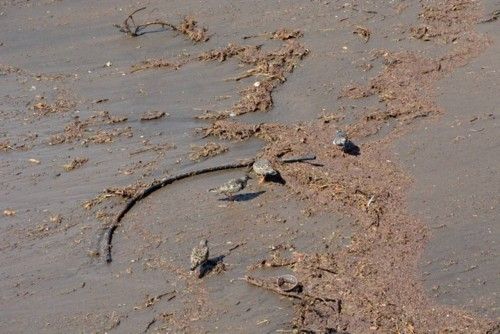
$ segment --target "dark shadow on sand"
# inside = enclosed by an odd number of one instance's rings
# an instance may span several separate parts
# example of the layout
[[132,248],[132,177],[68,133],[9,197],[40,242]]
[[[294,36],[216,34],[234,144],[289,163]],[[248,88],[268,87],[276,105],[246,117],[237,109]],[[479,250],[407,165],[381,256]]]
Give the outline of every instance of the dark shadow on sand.
[[264,191],[260,191],[258,192],[246,193],[242,194],[238,194],[234,196],[233,196],[232,200],[229,198],[224,198],[218,200],[222,201],[230,201],[241,202],[248,201],[252,200],[266,192]]
[[268,182],[277,183],[285,186],[286,182],[282,177],[278,171],[276,175],[270,175],[265,177],[265,181]]
[[343,151],[348,154],[350,155],[357,156],[360,154],[360,149],[357,145],[350,141],[348,141],[345,146]]
[[201,278],[213,271],[216,266],[220,263],[222,263],[225,257],[225,255],[221,255],[214,258],[209,259],[199,267],[199,273],[198,277]]

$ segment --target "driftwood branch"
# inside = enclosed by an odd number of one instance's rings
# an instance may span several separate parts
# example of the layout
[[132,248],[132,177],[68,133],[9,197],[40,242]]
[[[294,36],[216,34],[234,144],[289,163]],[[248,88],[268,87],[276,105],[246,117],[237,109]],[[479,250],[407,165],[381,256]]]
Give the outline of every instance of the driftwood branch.
[[143,30],[148,27],[156,25],[162,28],[166,28],[166,27],[170,28],[175,31],[179,30],[176,26],[165,21],[157,20],[152,21],[137,25],[133,17],[133,15],[141,11],[146,9],[146,7],[142,7],[130,13],[127,17],[123,22],[121,26],[119,25],[115,25],[120,31],[132,37],[136,37],[144,34]]
[[300,157],[296,157],[284,159],[280,159],[281,162],[284,163],[294,163],[307,161],[311,161],[316,159],[316,156],[314,155],[310,155],[308,156]]
[[193,171],[170,177],[164,178],[159,181],[154,183],[129,200],[123,209],[119,213],[114,220],[112,225],[106,230],[107,249],[106,260],[108,263],[112,262],[112,258],[111,254],[113,234],[119,225],[122,219],[135,204],[149,195],[171,183],[190,177],[217,171],[240,168],[251,166],[255,160],[251,159],[246,161],[227,164]]
[[[112,241],[114,233],[115,232],[124,216],[133,208],[136,203],[158,190],[174,182],[190,177],[217,171],[250,167],[254,163],[255,159],[247,159],[249,160],[240,161],[223,165],[201,169],[177,175],[178,176],[167,177],[152,183],[151,185],[129,200],[123,209],[121,210],[113,221],[112,225],[105,230],[105,238],[107,243],[106,250],[106,262],[108,263],[112,262],[111,249],[112,251]],[[282,163],[290,163],[310,160],[314,160],[316,156],[308,156],[306,157],[301,157],[289,159],[282,159]],[[99,238],[99,243],[102,237],[102,233]]]

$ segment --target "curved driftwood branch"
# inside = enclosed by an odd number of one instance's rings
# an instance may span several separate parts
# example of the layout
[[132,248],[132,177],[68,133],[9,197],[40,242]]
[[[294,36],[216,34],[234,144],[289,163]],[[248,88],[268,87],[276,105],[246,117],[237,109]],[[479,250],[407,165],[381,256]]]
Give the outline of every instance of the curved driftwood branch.
[[184,173],[176,176],[168,177],[162,179],[154,183],[129,200],[123,209],[118,214],[114,220],[112,225],[106,230],[107,249],[106,260],[108,263],[112,262],[112,258],[111,254],[113,234],[119,225],[122,219],[136,203],[158,190],[174,182],[190,177],[207,173],[224,170],[242,168],[251,166],[256,159],[244,160],[246,161],[232,163],[219,166],[206,168]]
[[127,17],[123,22],[122,25],[113,25],[116,27],[122,32],[132,37],[136,37],[143,34],[142,30],[149,26],[156,25],[160,26],[163,28],[168,27],[175,31],[179,30],[176,26],[165,21],[157,20],[149,22],[142,24],[136,24],[133,15],[137,13],[146,9],[146,7],[142,7],[130,13]]
[[[105,238],[107,243],[106,250],[106,262],[108,263],[112,262],[111,249],[112,251],[112,241],[114,233],[123,218],[132,208],[135,204],[147,196],[171,183],[190,177],[217,171],[249,167],[254,163],[255,159],[254,158],[246,160],[198,170],[188,172],[174,176],[164,178],[156,182],[153,182],[150,186],[139,193],[129,200],[123,209],[118,214],[111,225],[105,232]],[[282,159],[281,162],[286,163],[290,163],[313,160],[317,157],[313,156],[306,156],[308,157],[286,159]]]

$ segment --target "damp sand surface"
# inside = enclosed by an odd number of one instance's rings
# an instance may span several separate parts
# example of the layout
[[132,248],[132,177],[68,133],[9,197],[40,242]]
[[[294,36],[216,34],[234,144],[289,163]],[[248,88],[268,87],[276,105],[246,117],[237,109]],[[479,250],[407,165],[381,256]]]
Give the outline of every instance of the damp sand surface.
[[[0,216],[1,266],[0,325],[2,332],[139,332],[143,331],[188,332],[272,332],[290,329],[297,313],[290,301],[240,280],[245,274],[273,280],[279,275],[292,272],[293,265],[275,267],[257,266],[265,259],[294,259],[306,253],[319,253],[346,248],[357,225],[351,214],[318,210],[293,195],[296,189],[275,183],[260,185],[255,178],[234,204],[206,191],[231,177],[241,176],[245,170],[211,174],[179,182],[156,192],[133,208],[122,222],[114,237],[113,262],[109,265],[95,255],[96,238],[126,201],[111,191],[104,201],[90,202],[106,189],[142,184],[170,175],[254,156],[265,145],[261,140],[227,141],[203,137],[199,128],[208,127],[211,121],[194,118],[207,112],[227,110],[240,99],[239,91],[261,80],[258,76],[232,81],[251,67],[234,58],[220,63],[193,60],[201,53],[233,43],[262,46],[267,52],[280,47],[282,41],[258,37],[241,39],[282,28],[299,29],[305,34],[300,41],[310,52],[272,93],[273,107],[266,113],[249,113],[238,118],[247,123],[275,122],[288,125],[322,118],[345,126],[361,116],[385,105],[376,95],[358,99],[340,98],[347,87],[365,83],[383,68],[374,50],[416,51],[435,57],[445,53],[450,46],[415,41],[408,34],[409,27],[418,22],[419,4],[396,3],[391,7],[367,1],[358,3],[332,2],[283,3],[183,2],[148,2],[140,17],[148,20],[160,18],[176,24],[187,14],[196,18],[200,27],[207,27],[208,41],[195,43],[181,33],[156,29],[136,38],[128,37],[113,26],[143,4],[134,2],[4,1],[1,5],[4,32],[0,38],[1,60],[0,132],[1,210],[15,214]],[[428,149],[447,149],[429,143],[443,131],[436,131],[435,119],[417,125],[429,128],[429,142],[412,157],[405,156],[404,139],[398,157],[407,162],[416,181],[411,195],[436,205],[422,219],[432,227],[440,208],[450,208],[457,220],[445,221],[446,229],[433,229],[421,270],[428,294],[438,302],[453,305],[495,320],[498,316],[498,287],[495,283],[498,235],[492,222],[498,217],[498,204],[493,198],[495,153],[484,160],[491,168],[480,169],[466,165],[484,178],[485,188],[474,182],[456,190],[467,201],[469,191],[484,205],[483,228],[467,219],[471,211],[456,211],[445,195],[430,198],[426,186],[436,185],[437,189],[449,189],[446,177],[428,180],[422,163],[411,169],[411,159],[428,162],[430,171],[442,168],[437,160],[427,158],[440,153]],[[199,280],[189,273],[189,253],[201,237],[208,237],[213,257],[224,256],[223,263]],[[442,81],[442,105],[454,111],[438,123],[448,127],[450,120],[468,118],[471,109],[454,99],[456,81],[450,77]],[[479,117],[496,112],[487,96],[491,82],[478,74],[477,86],[461,89],[482,91],[486,98],[472,101],[475,110],[492,109],[470,114]],[[494,142],[495,121],[479,118],[484,125],[474,144],[482,148]],[[228,148],[219,154],[191,160],[193,149],[214,141]],[[358,145],[383,137],[398,125],[389,120],[378,132],[357,138]],[[134,70],[152,59],[166,59],[175,65]],[[496,70],[494,48],[479,59]],[[465,158],[478,149],[461,140],[459,151]],[[369,27],[371,34],[367,44],[361,35],[352,33],[360,26]],[[467,82],[468,66],[453,75]],[[85,161],[68,171],[73,161]],[[327,143],[329,135],[315,137]],[[417,216],[422,212],[417,203],[414,209]],[[145,120],[151,115],[161,115],[158,119]],[[457,164],[446,159],[453,171]],[[448,261],[451,269],[442,272]],[[457,169],[457,176],[467,171]]]

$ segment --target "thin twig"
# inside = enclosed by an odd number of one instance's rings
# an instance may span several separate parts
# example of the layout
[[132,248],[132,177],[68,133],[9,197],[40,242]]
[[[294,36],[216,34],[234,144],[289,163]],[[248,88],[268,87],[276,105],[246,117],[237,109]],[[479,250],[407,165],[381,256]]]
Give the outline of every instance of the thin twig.
[[144,332],[145,334],[156,321],[156,318],[153,318],[148,324],[146,327],[146,330],[145,328]]
[[179,30],[177,27],[165,21],[158,20],[152,21],[137,25],[134,20],[133,15],[141,11],[146,9],[146,7],[142,7],[130,13],[127,17],[123,22],[121,26],[116,24],[115,27],[119,28],[121,32],[125,33],[132,37],[136,37],[143,34],[142,30],[150,26],[157,25],[161,26],[163,28],[168,27],[175,31]]
[[283,159],[281,159],[279,160],[283,163],[292,163],[308,161],[315,160],[317,156],[313,155],[308,155],[310,156],[300,157],[295,157]]
[[303,296],[295,292],[287,292],[282,290],[275,286],[268,283],[263,280],[258,279],[250,276],[246,276],[242,279],[244,280],[250,284],[255,286],[260,287],[267,289],[284,296],[297,299],[303,300]]
[[341,310],[340,309],[340,300],[327,297],[322,297],[313,295],[306,293],[287,292],[282,290],[273,284],[271,284],[263,280],[249,276],[246,276],[242,279],[255,286],[264,288],[284,296],[297,299],[303,300],[306,298],[308,298],[325,303],[329,302],[333,302],[337,304],[337,311]]

